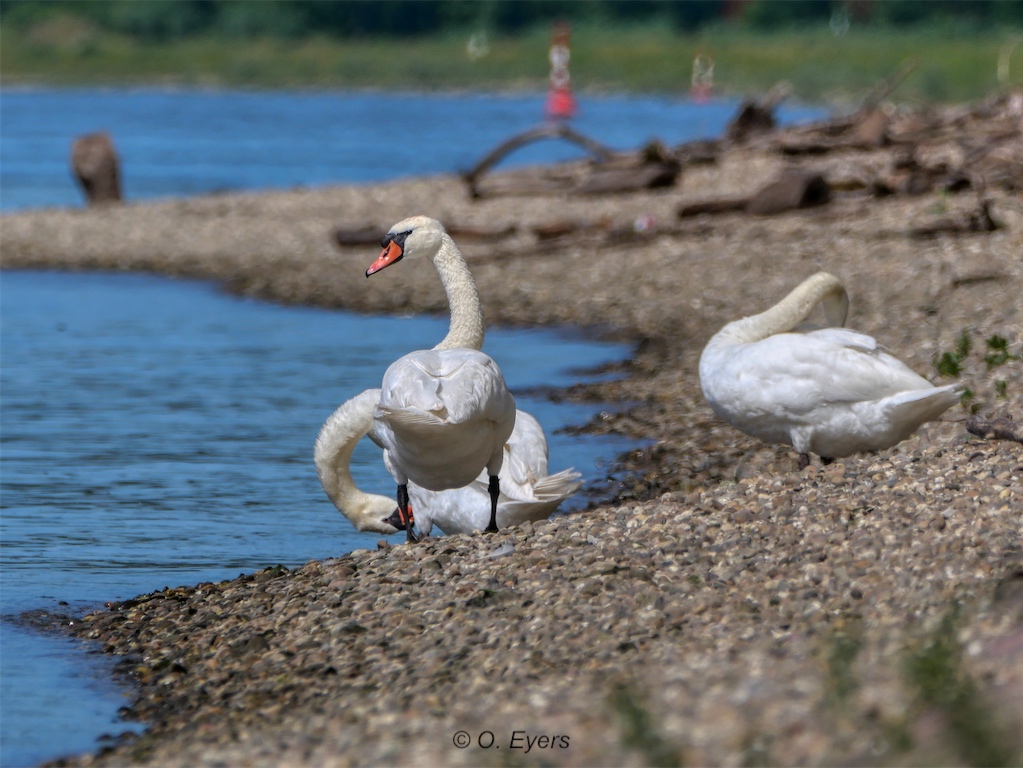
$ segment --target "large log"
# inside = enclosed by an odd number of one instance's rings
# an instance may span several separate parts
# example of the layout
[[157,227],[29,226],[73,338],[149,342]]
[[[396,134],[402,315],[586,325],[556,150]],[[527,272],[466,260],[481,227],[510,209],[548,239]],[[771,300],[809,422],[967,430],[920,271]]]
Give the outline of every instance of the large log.
[[739,110],[726,127],[726,138],[730,141],[737,143],[742,143],[754,136],[773,132],[777,125],[774,113],[776,109],[791,93],[792,89],[788,83],[783,82],[774,86],[765,96],[762,100],[752,99],[745,99],[740,106]]
[[716,214],[740,211],[757,215],[773,215],[793,210],[812,207],[826,204],[830,199],[830,187],[822,174],[810,171],[796,171],[791,170],[782,173],[776,180],[766,185],[752,196],[744,197],[710,199],[687,204],[678,208],[677,215],[681,219],[703,214]]
[[640,190],[667,187],[674,185],[682,168],[678,162],[658,162],[645,164],[633,168],[604,171],[595,170],[575,191],[580,194],[603,194],[631,192]]
[[943,234],[965,234],[988,233],[998,230],[1003,226],[991,216],[989,199],[980,199],[976,208],[972,211],[956,216],[940,218],[927,224],[912,228],[909,233],[913,238],[928,238]]
[[746,211],[755,215],[772,215],[788,211],[824,205],[830,201],[830,188],[822,173],[807,171],[790,171],[783,173],[780,177],[757,192],[746,207]]

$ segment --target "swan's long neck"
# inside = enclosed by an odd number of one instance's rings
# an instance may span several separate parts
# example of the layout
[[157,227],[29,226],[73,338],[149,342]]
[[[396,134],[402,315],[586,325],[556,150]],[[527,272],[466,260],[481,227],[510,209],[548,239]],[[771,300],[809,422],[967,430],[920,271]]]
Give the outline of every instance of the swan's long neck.
[[448,300],[450,312],[450,323],[448,335],[433,349],[467,348],[481,350],[484,342],[485,326],[483,311],[475,283],[464,259],[454,242],[449,236],[445,235],[441,246],[433,258],[433,262],[442,282]]
[[827,272],[819,272],[806,280],[775,305],[762,313],[735,321],[725,326],[715,337],[713,341],[719,344],[736,344],[757,342],[775,334],[791,331],[807,319],[818,304],[823,304],[826,320],[830,326],[843,326],[847,315],[849,302],[847,292],[837,278]]
[[381,514],[394,507],[394,501],[385,497],[360,491],[350,472],[351,457],[360,439],[368,433],[373,424],[373,413],[382,393],[378,388],[365,391],[344,403],[328,418],[320,432],[315,445],[314,460],[322,486],[334,505],[361,531],[372,525],[379,526]]

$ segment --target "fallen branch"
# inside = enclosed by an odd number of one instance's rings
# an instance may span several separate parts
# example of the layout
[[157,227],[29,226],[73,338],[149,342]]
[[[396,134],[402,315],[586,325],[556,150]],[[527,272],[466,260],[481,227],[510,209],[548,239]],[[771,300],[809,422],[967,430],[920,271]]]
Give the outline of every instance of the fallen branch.
[[653,189],[674,186],[681,170],[680,164],[676,162],[656,162],[633,168],[596,172],[582,182],[575,191],[579,194],[603,194],[632,192],[647,189]]
[[356,228],[348,228],[338,227],[333,233],[335,243],[342,247],[358,246],[379,243],[386,230],[379,227],[370,225]]
[[985,419],[975,415],[971,415],[966,422],[966,430],[976,436],[986,439],[1008,440],[1023,443],[1023,424],[1014,422],[1011,418],[1004,417],[992,420]]
[[975,210],[963,215],[939,219],[928,224],[912,228],[909,232],[910,236],[916,238],[928,238],[943,234],[949,234],[956,235],[961,234],[990,233],[999,229],[1003,226],[990,215],[990,200],[985,199],[978,202],[978,206]]
[[480,177],[507,155],[513,151],[527,144],[541,139],[562,138],[577,144],[592,153],[599,162],[605,162],[613,158],[613,152],[608,148],[561,123],[540,126],[516,135],[501,143],[485,156],[470,170],[462,175],[469,188],[470,193],[474,198],[479,196],[477,182]]

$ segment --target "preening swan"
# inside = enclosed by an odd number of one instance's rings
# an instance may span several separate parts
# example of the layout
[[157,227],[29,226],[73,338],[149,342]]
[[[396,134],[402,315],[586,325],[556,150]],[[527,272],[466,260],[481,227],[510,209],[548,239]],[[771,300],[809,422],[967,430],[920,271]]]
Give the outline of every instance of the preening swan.
[[484,336],[483,314],[473,279],[455,243],[436,220],[417,215],[396,224],[381,241],[383,252],[367,271],[367,277],[406,257],[421,256],[430,258],[439,275],[448,298],[451,317],[449,331],[444,340],[433,349],[413,352],[392,363],[385,373],[374,418],[373,438],[384,448],[384,464],[397,482],[398,512],[410,541],[415,540],[408,490],[409,481],[432,492],[465,487],[485,468],[489,478],[490,516],[486,531],[497,531],[497,505],[500,494],[499,474],[504,460],[504,446],[515,424],[515,402],[495,361],[480,351]]
[[[316,441],[315,462],[323,488],[336,507],[361,531],[392,533],[401,530],[394,499],[362,492],[356,485],[349,469],[352,453],[359,440],[374,428],[373,416],[382,391],[376,389],[365,391],[340,406],[325,423]],[[514,430],[504,448],[505,458],[497,516],[501,528],[547,517],[581,486],[579,473],[567,470],[551,475],[547,474],[547,442],[540,424],[528,413],[518,410]],[[488,474],[483,470],[469,486],[440,492],[429,491],[410,483],[408,490],[416,524],[421,534],[428,535],[435,524],[446,534],[465,533],[483,529],[489,522]]]
[[880,347],[873,337],[837,326],[802,332],[797,328],[821,302],[829,325],[843,326],[848,308],[848,294],[836,277],[822,271],[810,277],[769,310],[729,323],[713,336],[700,357],[699,374],[703,394],[716,414],[739,430],[768,442],[790,444],[800,453],[800,468],[807,466],[811,451],[826,461],[858,452],[886,449],[905,439],[924,423],[934,419],[957,402],[963,389],[959,384],[936,387]]
[[340,512],[360,531],[390,534],[398,531],[395,502],[383,496],[361,492],[350,473],[351,458],[357,443],[373,428],[373,415],[380,398],[380,390],[372,389],[363,392],[339,406],[323,425],[315,444],[314,459],[318,475],[325,492]]

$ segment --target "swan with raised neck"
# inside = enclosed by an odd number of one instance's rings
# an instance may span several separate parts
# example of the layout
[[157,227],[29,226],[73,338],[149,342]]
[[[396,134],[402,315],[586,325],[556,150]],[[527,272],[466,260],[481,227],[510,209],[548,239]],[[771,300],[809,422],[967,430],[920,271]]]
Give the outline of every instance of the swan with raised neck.
[[410,482],[435,492],[464,487],[472,482],[480,470],[487,470],[490,511],[486,532],[497,532],[497,507],[500,494],[499,474],[504,462],[504,445],[515,428],[515,402],[495,361],[480,350],[484,339],[484,318],[475,284],[457,247],[437,220],[417,215],[392,226],[381,242],[383,250],[365,274],[370,276],[410,255],[430,258],[441,280],[449,302],[450,322],[448,335],[435,348],[410,353],[391,364],[383,376],[381,397],[374,416],[373,438],[384,448],[384,462],[397,484],[397,510],[410,542],[415,540],[408,488]]
[[[705,398],[718,416],[740,430],[768,442],[788,444],[797,448],[801,468],[809,464],[809,453],[817,453],[825,462],[861,451],[884,450],[905,439],[924,423],[934,419],[957,402],[964,387],[958,384],[936,387],[889,353],[870,336],[840,327],[845,322],[849,297],[838,279],[825,272],[814,274],[767,311],[726,324],[706,345],[699,362],[699,378]],[[807,331],[801,327],[817,304],[822,304],[830,327]]]
[[449,331],[443,340],[433,348],[437,350],[457,348],[482,349],[485,333],[484,315],[475,282],[458,247],[438,220],[424,216],[414,216],[405,219],[393,226],[381,240],[382,254],[366,271],[367,277],[405,258],[425,257],[431,260],[440,278],[448,301],[450,313]]

